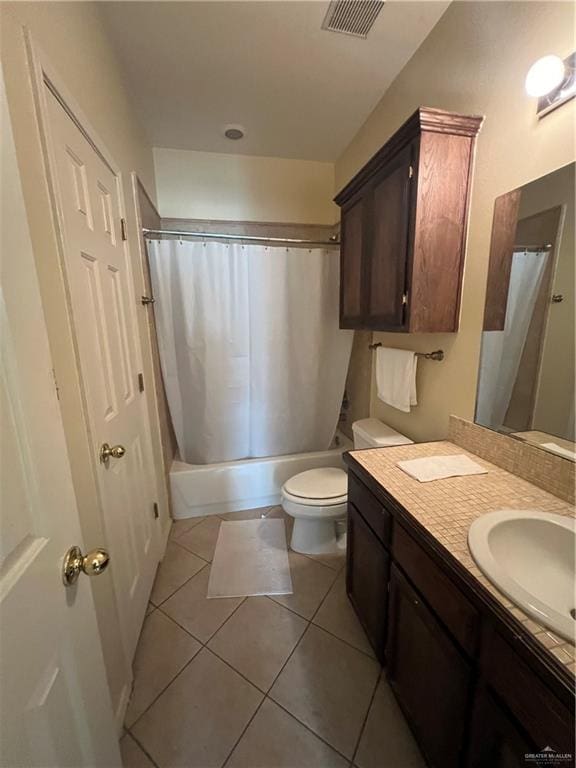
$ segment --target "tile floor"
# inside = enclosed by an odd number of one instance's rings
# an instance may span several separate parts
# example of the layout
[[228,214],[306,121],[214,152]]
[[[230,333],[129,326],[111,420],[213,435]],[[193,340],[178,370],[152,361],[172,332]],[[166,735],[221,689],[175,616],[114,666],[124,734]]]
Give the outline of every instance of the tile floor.
[[[125,722],[126,731],[120,743],[126,768],[424,768],[424,762],[345,594],[344,555],[316,558],[289,552],[294,595],[207,600],[206,593],[211,563],[222,520],[285,516],[280,507],[175,522],[166,554],[157,575],[134,664],[134,687]],[[289,534],[291,519],[285,518]]]

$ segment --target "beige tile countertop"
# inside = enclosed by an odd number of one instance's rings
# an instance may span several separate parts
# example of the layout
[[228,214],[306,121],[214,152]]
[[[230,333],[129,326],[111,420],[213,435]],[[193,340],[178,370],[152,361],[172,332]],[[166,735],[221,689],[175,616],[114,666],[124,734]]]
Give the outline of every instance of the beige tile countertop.
[[[493,586],[475,564],[467,544],[468,528],[474,520],[485,513],[500,509],[533,509],[563,515],[575,515],[575,509],[564,501],[453,443],[440,441],[412,445],[353,451],[349,453],[374,479],[391,496],[475,577],[477,581],[511,612],[542,645],[572,672],[576,673],[576,654],[575,647],[529,617]],[[423,483],[412,478],[395,465],[399,461],[430,456],[464,454],[488,470],[488,474],[450,478]]]

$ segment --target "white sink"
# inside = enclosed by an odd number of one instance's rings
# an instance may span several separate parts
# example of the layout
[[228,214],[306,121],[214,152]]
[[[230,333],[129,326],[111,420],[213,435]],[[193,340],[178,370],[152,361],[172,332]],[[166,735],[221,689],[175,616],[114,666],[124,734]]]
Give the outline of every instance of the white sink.
[[573,518],[530,510],[500,510],[483,515],[470,526],[468,537],[468,545],[477,564],[490,581],[526,613],[565,639],[574,642],[576,626],[575,563],[576,541],[576,522]]

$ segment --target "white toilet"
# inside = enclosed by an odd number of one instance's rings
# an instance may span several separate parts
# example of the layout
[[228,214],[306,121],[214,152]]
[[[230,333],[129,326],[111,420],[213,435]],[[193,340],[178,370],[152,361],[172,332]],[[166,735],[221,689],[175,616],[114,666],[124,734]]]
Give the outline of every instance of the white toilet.
[[[347,473],[340,468],[330,467],[309,470],[295,475],[284,484],[281,491],[282,505],[285,512],[294,518],[294,523],[290,546],[292,550],[306,554],[330,554],[345,550],[346,538],[343,527],[347,509]],[[406,444],[414,442],[377,419],[368,418],[353,423],[354,449],[374,448]]]

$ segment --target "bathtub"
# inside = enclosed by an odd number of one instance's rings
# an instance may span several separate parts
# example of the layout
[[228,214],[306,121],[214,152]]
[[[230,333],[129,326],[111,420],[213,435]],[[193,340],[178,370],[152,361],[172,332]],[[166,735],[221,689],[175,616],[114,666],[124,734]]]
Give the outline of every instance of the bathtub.
[[192,465],[177,460],[173,462],[170,473],[173,519],[180,519],[271,506],[279,504],[281,487],[291,476],[309,469],[325,467],[343,467],[342,453],[352,449],[352,442],[338,431],[333,447],[324,451],[236,461],[205,465]]

